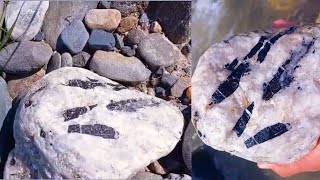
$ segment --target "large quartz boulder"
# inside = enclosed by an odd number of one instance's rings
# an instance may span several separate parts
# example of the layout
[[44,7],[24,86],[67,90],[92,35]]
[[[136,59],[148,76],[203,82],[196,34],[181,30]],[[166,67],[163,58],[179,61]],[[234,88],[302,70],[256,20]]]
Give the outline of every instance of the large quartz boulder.
[[180,139],[184,122],[183,117],[179,109],[165,101],[145,94],[136,90],[129,89],[115,82],[84,69],[78,68],[65,67],[51,72],[35,84],[21,101],[17,111],[14,126],[14,135],[16,142],[15,148],[10,154],[5,169],[4,177],[8,179],[16,178],[21,179],[60,179],[64,178],[71,179],[126,179],[133,176],[151,162],[165,156],[172,151]]
[[199,61],[192,80],[193,97],[192,106],[194,123],[202,140],[210,146],[218,150],[222,150],[255,162],[284,163],[290,163],[304,156],[314,148],[320,135],[320,54],[320,35],[319,26],[305,26],[296,28],[294,27],[273,32],[257,31],[232,37],[214,45],[206,51]]

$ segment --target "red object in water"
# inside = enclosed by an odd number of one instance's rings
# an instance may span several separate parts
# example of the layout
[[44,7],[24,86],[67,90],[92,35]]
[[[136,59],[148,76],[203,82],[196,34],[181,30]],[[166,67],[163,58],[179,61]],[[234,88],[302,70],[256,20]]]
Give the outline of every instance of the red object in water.
[[272,28],[286,28],[294,26],[298,25],[297,24],[296,22],[288,21],[283,19],[279,19],[272,22]]

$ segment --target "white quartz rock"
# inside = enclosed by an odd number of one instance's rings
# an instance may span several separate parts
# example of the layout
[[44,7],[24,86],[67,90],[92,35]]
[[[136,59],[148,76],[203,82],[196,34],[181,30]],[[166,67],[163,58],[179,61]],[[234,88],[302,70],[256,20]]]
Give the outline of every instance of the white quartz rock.
[[[49,1],[12,1],[8,4],[5,21],[6,19],[6,27],[8,31],[11,28],[15,21],[18,15],[18,18],[11,35],[12,39],[19,41],[27,41],[33,39],[40,30],[42,26],[45,16],[47,9],[48,11],[49,5]],[[20,15],[19,13],[20,10]]]
[[64,178],[73,179],[125,179],[131,177],[150,163],[170,153],[179,141],[181,136],[184,122],[183,117],[178,108],[161,99],[147,95],[136,90],[128,89],[117,83],[87,70],[80,68],[65,67],[51,72],[35,84],[22,100],[18,108],[14,124],[14,135],[16,142],[15,148],[11,153],[6,164],[4,177],[9,179],[14,178],[18,179],[25,178],[30,179],[47,178],[60,179]]
[[297,28],[286,29],[279,32],[263,32],[257,31],[236,36],[216,44],[209,48],[200,59],[192,79],[193,93],[192,109],[193,113],[193,121],[203,142],[218,150],[222,150],[249,160],[257,162],[282,163],[290,163],[304,156],[314,148],[320,135],[320,38],[320,30],[318,26],[306,26]]

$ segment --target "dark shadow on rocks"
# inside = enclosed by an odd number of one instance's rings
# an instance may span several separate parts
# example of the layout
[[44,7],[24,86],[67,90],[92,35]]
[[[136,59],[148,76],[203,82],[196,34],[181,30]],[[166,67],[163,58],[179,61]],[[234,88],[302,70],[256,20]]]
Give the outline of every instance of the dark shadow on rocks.
[[13,135],[13,126],[15,115],[21,99],[23,98],[26,92],[27,91],[24,91],[20,93],[17,98],[14,99],[12,103],[12,108],[9,110],[7,115],[3,123],[2,127],[0,131],[0,155],[1,159],[0,166],[0,179],[3,179],[3,175],[4,167],[8,157],[8,155],[15,145],[15,141]]
[[56,51],[60,53],[61,54],[66,53],[64,52],[68,52],[68,49],[64,44],[61,38],[61,34],[60,34],[57,40],[56,47]]

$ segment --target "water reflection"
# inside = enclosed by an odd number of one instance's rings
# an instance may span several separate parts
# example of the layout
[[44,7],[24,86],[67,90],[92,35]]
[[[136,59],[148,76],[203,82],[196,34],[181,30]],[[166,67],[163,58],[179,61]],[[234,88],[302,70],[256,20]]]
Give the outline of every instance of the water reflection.
[[[192,59],[193,67],[195,67],[200,56],[215,42],[217,42],[229,36],[258,29],[270,29],[273,21],[282,18],[290,21],[294,21],[300,24],[315,23],[320,12],[320,0],[230,0],[194,0],[192,20]],[[274,180],[320,180],[320,172],[314,173],[307,173],[298,175],[288,178],[282,178],[270,171],[257,169],[256,164],[222,152],[216,151],[209,147],[202,144],[200,140],[195,135],[193,159],[193,179],[200,180],[204,179],[231,180],[245,180],[249,179]]]

